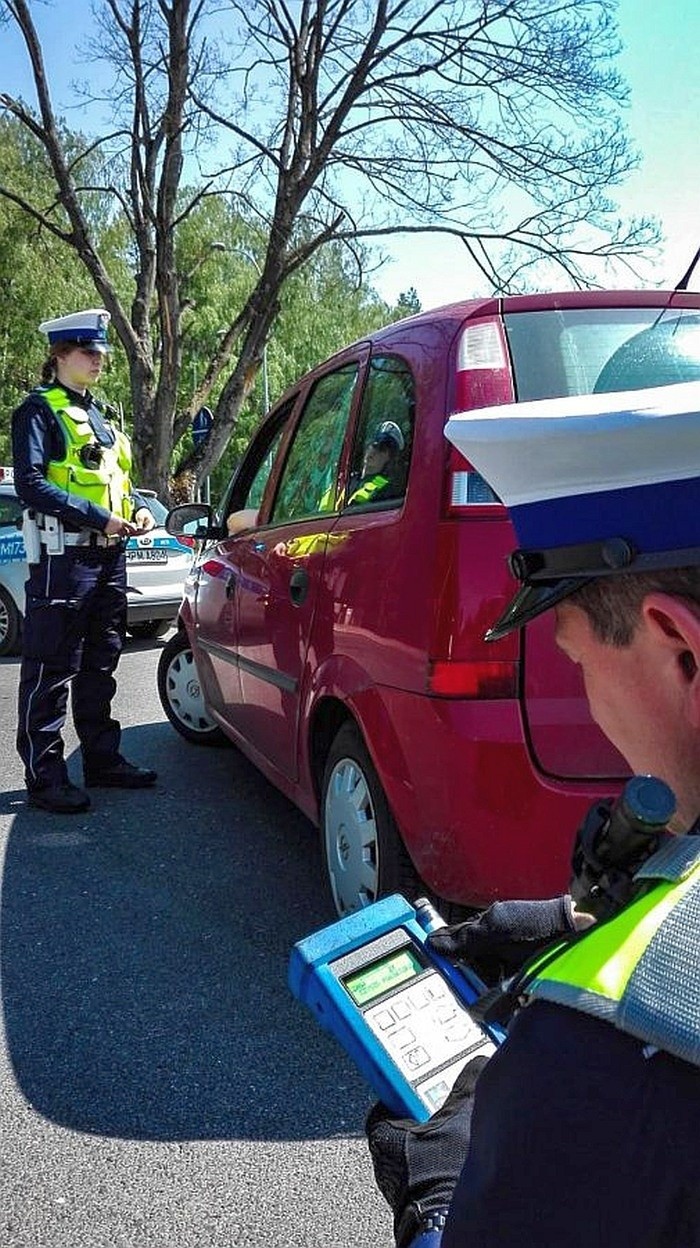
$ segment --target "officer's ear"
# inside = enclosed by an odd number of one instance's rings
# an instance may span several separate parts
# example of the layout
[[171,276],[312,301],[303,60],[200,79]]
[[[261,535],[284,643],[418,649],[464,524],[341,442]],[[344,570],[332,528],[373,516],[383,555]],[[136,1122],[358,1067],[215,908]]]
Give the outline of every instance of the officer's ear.
[[700,609],[676,596],[658,592],[647,594],[642,605],[642,618],[655,644],[661,647],[669,661],[666,667],[667,678],[673,679],[686,702],[686,711],[692,724],[700,729]]

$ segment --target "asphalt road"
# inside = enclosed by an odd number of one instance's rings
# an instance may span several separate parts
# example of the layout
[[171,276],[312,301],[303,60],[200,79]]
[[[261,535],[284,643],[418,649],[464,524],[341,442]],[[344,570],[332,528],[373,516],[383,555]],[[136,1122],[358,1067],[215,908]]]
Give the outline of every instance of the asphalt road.
[[[288,952],[296,940],[334,918],[322,882],[315,830],[233,749],[192,747],[177,736],[160,709],[154,675],[161,643],[131,643],[122,659],[115,708],[124,728],[124,754],[159,771],[156,790],[133,794],[95,790],[90,813],[62,818],[25,808],[21,765],[13,749],[18,661],[0,659],[0,767],[4,782],[0,808],[2,850],[0,1096],[0,1242],[4,1248],[326,1248],[390,1248],[390,1215],[374,1186],[361,1124],[372,1097],[347,1058],[290,996],[286,983]],[[66,735],[73,779],[81,779],[73,730]]]

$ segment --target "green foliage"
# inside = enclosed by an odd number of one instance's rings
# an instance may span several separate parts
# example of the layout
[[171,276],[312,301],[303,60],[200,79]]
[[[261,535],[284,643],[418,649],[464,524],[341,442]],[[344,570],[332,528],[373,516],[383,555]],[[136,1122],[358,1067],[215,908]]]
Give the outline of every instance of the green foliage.
[[[212,476],[212,495],[220,494],[265,412],[265,371],[270,402],[274,402],[297,379],[328,356],[385,323],[420,309],[414,290],[402,296],[393,310],[380,299],[344,248],[334,243],[319,252],[286,283],[280,312],[252,392],[242,410],[229,446]],[[88,276],[69,247],[4,198],[0,199],[0,464],[10,461],[9,424],[11,411],[38,378],[45,355],[45,339],[38,332],[39,322],[72,309],[96,305],[95,291]],[[176,260],[186,307],[182,340],[182,363],[177,407],[185,412],[224,331],[244,304],[258,278],[265,240],[231,209],[222,196],[212,196],[183,221],[178,233]],[[42,149],[16,121],[0,117],[0,179],[30,197],[38,194],[45,184],[44,202],[49,202],[53,191]],[[127,222],[96,210],[93,223],[98,250],[125,307],[134,296],[133,258]],[[100,394],[123,412],[125,428],[131,432],[129,369],[125,354],[113,333],[113,351],[100,383]],[[187,433],[173,452],[174,466],[191,450],[191,435]],[[219,381],[208,401],[214,407],[223,382]]]
[[414,287],[410,287],[408,291],[400,293],[397,305],[398,318],[413,315],[421,311],[421,304],[417,293]]
[[[265,366],[267,373],[270,402],[274,403],[300,377],[333,354],[384,325],[421,309],[415,291],[400,297],[395,309],[386,304],[371,286],[363,282],[354,265],[349,264],[347,251],[338,244],[330,244],[313,256],[309,263],[286,283],[279,317],[268,342],[264,362],[257,376],[254,390],[240,414],[233,437],[211,477],[212,497],[220,496],[264,414]],[[250,289],[256,276],[251,262],[238,253],[239,274]]]
[[[8,463],[10,451],[10,415],[25,393],[37,382],[46,353],[46,340],[37,330],[41,322],[71,310],[95,305],[95,291],[89,276],[66,243],[29,217],[9,200],[0,196],[0,463]],[[42,148],[19,123],[0,115],[0,182],[12,186],[16,192],[50,205],[54,197],[54,187]],[[104,390],[115,401],[124,393],[122,376],[108,376]],[[66,224],[59,207],[51,215],[62,229]],[[77,152],[77,140],[73,135],[71,151]]]

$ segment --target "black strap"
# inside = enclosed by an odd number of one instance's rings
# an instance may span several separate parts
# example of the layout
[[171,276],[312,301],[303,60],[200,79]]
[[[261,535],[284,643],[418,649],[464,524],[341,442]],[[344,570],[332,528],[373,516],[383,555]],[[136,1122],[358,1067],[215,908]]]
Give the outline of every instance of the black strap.
[[443,1231],[447,1220],[448,1208],[442,1207],[428,1211],[423,1208],[420,1200],[410,1203],[403,1212],[398,1224],[395,1228],[395,1241],[399,1248],[409,1248],[419,1236]]
[[87,410],[87,418],[97,441],[100,446],[109,447],[115,446],[116,438],[114,432],[103,416],[95,401],[91,399],[90,405]]

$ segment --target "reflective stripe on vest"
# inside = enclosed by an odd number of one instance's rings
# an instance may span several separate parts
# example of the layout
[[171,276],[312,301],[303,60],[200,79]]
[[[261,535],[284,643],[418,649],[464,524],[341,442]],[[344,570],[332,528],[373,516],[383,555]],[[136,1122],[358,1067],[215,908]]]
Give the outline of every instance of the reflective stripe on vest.
[[557,1002],[608,1021],[621,1030],[696,1065],[700,1065],[700,958],[697,951],[700,932],[700,837],[675,837],[647,862],[635,878],[649,879],[649,889],[612,919],[594,926],[577,940],[546,953],[528,969],[525,991],[529,997]]
[[68,493],[79,496],[123,518],[129,519],[132,511],[130,474],[131,470],[131,455],[129,441],[120,430],[110,429],[116,438],[113,447],[102,447],[101,464],[95,468],[86,467],[81,461],[80,452],[83,447],[96,441],[86,410],[71,403],[68,395],[60,384],[38,388],[34,393],[48,405],[59,425],[64,436],[65,452],[63,459],[48,461],[46,473],[47,479]]
[[357,504],[366,503],[372,501],[374,495],[389,484],[389,479],[381,474],[377,474],[357,487],[348,500],[348,504]]

